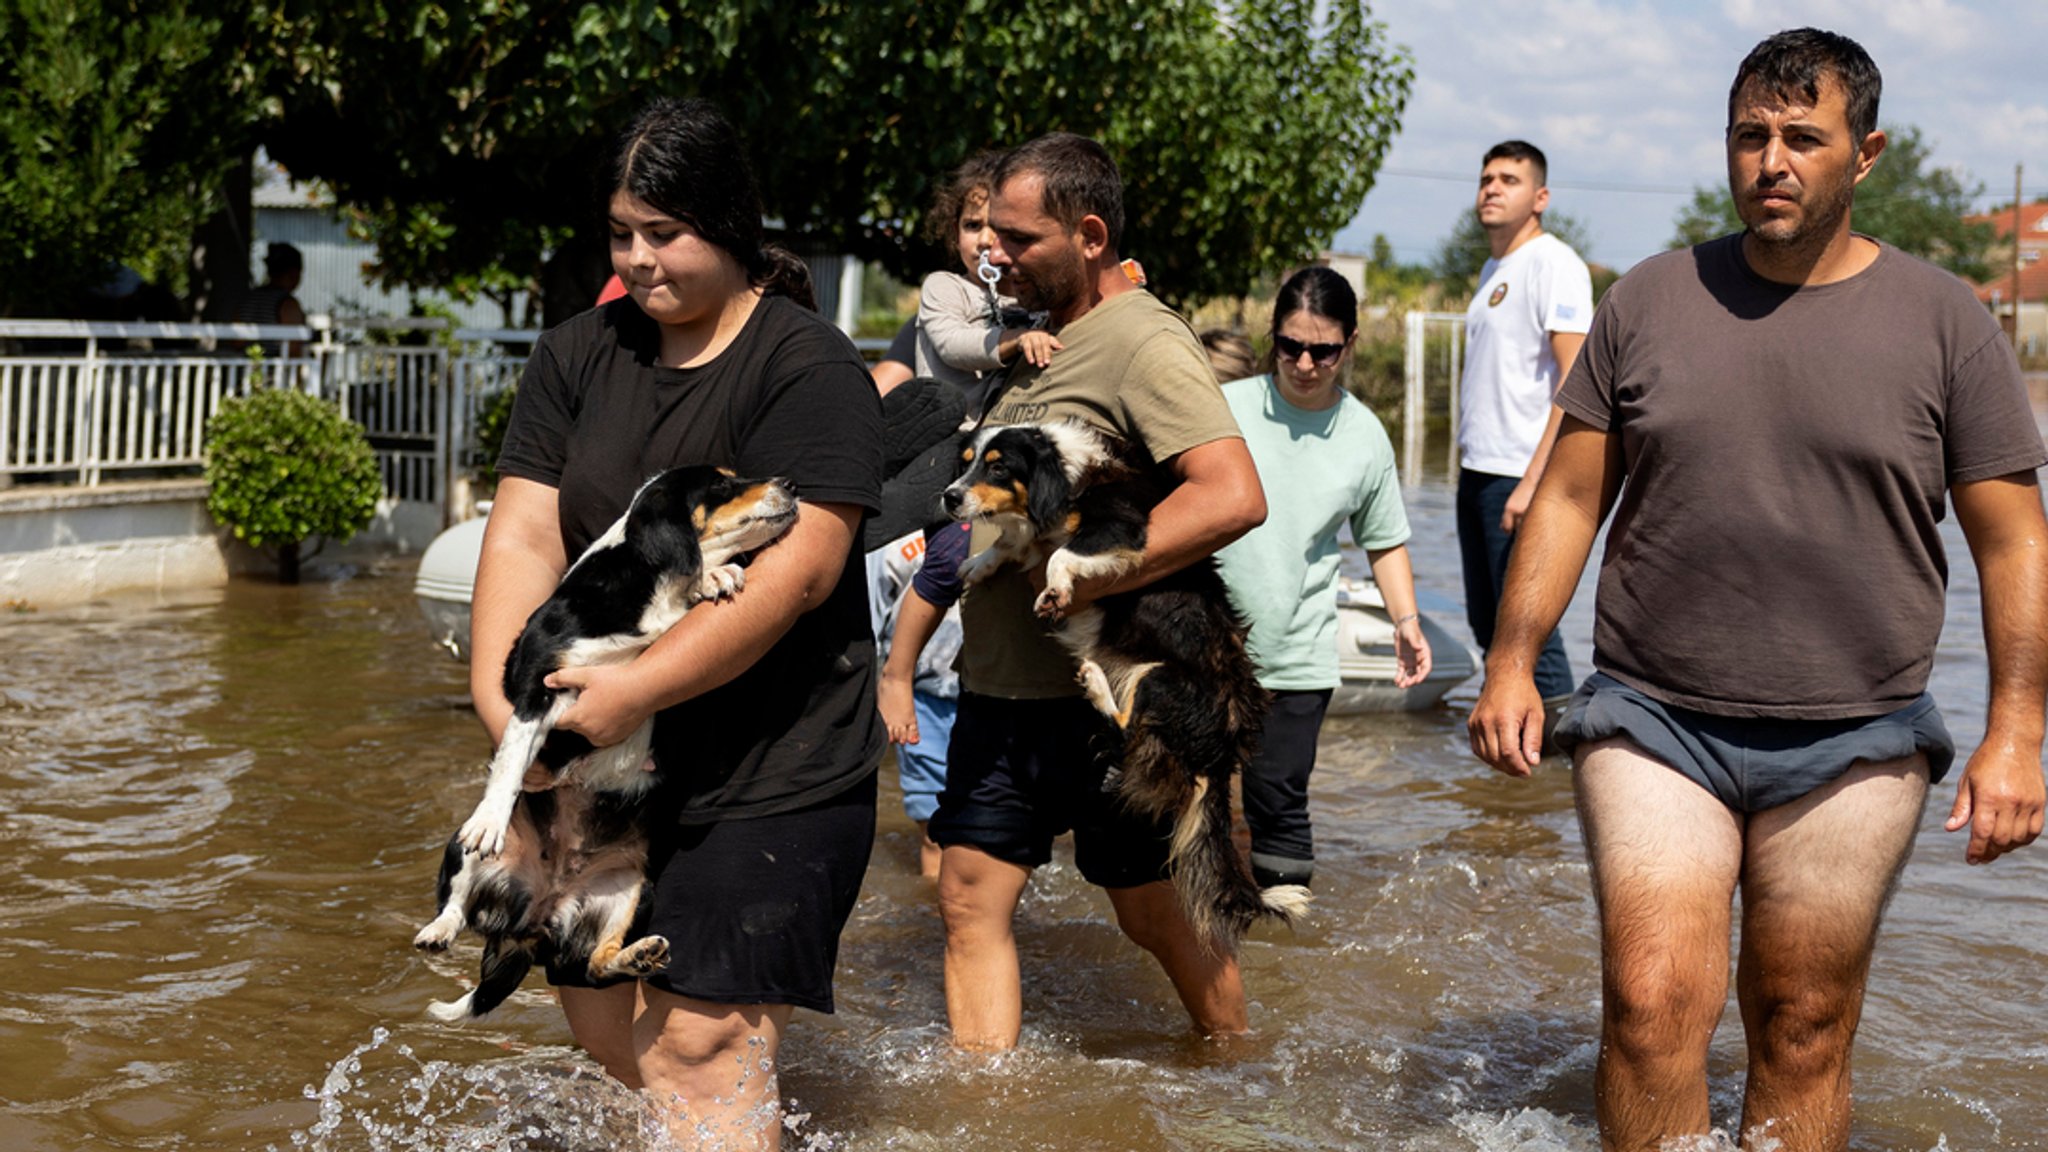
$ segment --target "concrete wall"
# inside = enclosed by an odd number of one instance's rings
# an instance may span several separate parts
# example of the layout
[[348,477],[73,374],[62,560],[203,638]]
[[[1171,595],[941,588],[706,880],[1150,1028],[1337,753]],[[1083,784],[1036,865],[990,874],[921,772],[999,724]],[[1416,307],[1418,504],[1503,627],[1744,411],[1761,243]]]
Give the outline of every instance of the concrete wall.
[[[53,608],[86,603],[112,595],[153,595],[167,599],[225,585],[232,574],[274,574],[272,560],[233,539],[206,513],[203,479],[113,483],[93,488],[31,486],[0,489],[0,609]],[[327,544],[314,563],[351,560],[373,555],[422,552],[442,527],[440,509],[424,504],[386,502],[380,506],[376,522],[346,544]]]
[[222,585],[229,578],[229,562],[204,507],[205,484],[197,480],[111,484],[96,488],[14,488],[0,492],[0,606],[50,608],[87,602],[115,593],[154,593],[160,596]]

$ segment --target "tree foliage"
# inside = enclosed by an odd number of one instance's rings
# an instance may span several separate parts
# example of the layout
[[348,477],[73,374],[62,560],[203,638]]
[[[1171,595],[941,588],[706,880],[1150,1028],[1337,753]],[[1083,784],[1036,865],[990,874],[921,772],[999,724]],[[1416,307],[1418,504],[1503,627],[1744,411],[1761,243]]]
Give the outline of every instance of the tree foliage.
[[518,0],[458,7],[433,0],[356,0],[307,16],[295,69],[278,92],[285,116],[267,138],[269,151],[297,176],[325,179],[378,243],[387,276],[417,285],[460,287],[531,278],[547,253],[593,260],[601,242],[595,170],[605,144],[639,104],[656,94],[703,95],[722,103],[749,143],[769,214],[914,280],[944,258],[913,240],[936,180],[971,154],[1060,128],[1099,137],[1117,158],[1127,183],[1127,242],[1165,294],[1182,299],[1243,291],[1258,275],[1312,255],[1358,209],[1397,127],[1413,72],[1360,0],[1139,0],[997,3],[992,0],[820,0],[781,4],[742,0],[684,6],[641,0],[604,5]]
[[[1450,235],[1440,243],[1434,265],[1434,269],[1447,297],[1454,300],[1467,299],[1478,286],[1480,272],[1491,253],[1489,239],[1474,209],[1468,207],[1460,216]],[[1585,259],[1591,248],[1591,237],[1585,226],[1569,214],[1554,210],[1543,213],[1542,230],[1555,236]]]
[[265,18],[249,3],[211,3],[200,0],[20,0],[0,8],[0,162],[0,250],[7,254],[8,276],[0,280],[0,315],[48,314],[88,286],[106,280],[114,262],[124,262],[158,284],[179,285],[195,226],[218,205],[222,175],[238,160],[245,162],[260,112],[257,80],[268,61]]
[[[1962,220],[1984,188],[1957,170],[1931,166],[1928,146],[1917,126],[1887,127],[1888,144],[1868,176],[1857,187],[1851,216],[1853,228],[1971,279],[1980,280],[1990,272],[1986,259],[1996,234],[1989,224],[1967,225]],[[1677,214],[1671,247],[1686,247],[1744,229],[1728,188],[1695,187],[1692,201]]]

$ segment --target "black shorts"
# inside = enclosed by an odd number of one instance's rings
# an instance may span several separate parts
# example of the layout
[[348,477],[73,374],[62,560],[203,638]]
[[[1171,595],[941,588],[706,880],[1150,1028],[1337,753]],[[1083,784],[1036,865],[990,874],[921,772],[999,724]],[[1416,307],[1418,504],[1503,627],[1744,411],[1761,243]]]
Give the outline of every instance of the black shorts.
[[[834,1009],[832,985],[840,934],[853,909],[872,850],[876,820],[877,776],[871,772],[852,788],[794,812],[705,824],[671,825],[654,846],[650,866],[654,881],[644,898],[633,935],[660,934],[670,942],[670,963],[646,982],[668,992],[716,1004],[788,1004],[830,1014]],[[550,967],[548,980],[556,985],[592,986],[585,969]]]
[[1077,868],[1088,882],[1106,888],[1128,888],[1166,879],[1171,820],[1152,821],[1134,814],[1103,784],[1118,744],[1114,727],[1082,697],[1012,701],[965,692],[960,695],[948,756],[947,782],[927,831],[936,844],[972,846],[996,858],[1032,869],[1049,861],[1054,837],[1073,830]]
[[1929,765],[1930,783],[1939,783],[1952,765],[1957,750],[1933,698],[1926,693],[1905,708],[1881,716],[1822,721],[1732,717],[1708,714],[1664,704],[1598,671],[1586,680],[1569,702],[1553,736],[1559,748],[1569,753],[1576,745],[1622,736],[1653,758],[1701,786],[1732,811],[1754,814],[1789,803],[1835,780],[1858,762],[1880,763],[1924,753]]

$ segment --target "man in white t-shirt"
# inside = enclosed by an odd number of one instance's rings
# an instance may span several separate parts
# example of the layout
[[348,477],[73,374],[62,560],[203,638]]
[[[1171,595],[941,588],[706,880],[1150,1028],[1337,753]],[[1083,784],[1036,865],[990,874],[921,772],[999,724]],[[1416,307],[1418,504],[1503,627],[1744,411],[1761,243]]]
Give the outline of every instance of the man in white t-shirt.
[[[1560,414],[1551,401],[1583,344],[1594,310],[1588,266],[1567,244],[1542,230],[1541,215],[1549,203],[1546,159],[1538,147],[1513,139],[1494,146],[1484,157],[1475,210],[1492,250],[1467,313],[1467,346],[1461,385],[1458,443],[1461,467],[1457,497],[1457,518],[1469,624],[1481,648],[1490,647],[1513,534],[1529,505],[1558,427]],[[1577,687],[1560,638],[1553,632],[1542,651],[1534,678],[1543,699],[1561,704]]]

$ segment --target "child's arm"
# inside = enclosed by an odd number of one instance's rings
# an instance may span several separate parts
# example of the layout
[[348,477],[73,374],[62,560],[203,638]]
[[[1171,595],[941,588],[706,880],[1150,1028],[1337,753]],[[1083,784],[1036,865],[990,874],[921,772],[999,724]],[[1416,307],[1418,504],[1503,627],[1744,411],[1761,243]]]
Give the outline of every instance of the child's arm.
[[921,288],[918,323],[938,359],[951,368],[966,372],[990,371],[1002,367],[1001,343],[1004,332],[987,318],[985,296],[962,276],[941,272],[928,276]]
[[919,657],[944,618],[945,609],[936,606],[919,594],[914,586],[905,589],[897,614],[889,653],[878,683],[878,703],[892,744],[917,744],[920,740],[915,718],[914,685]]
[[998,348],[998,353],[1003,362],[1007,363],[1021,354],[1031,365],[1042,368],[1048,364],[1052,353],[1063,349],[1063,344],[1049,332],[1033,328],[1004,329]]

